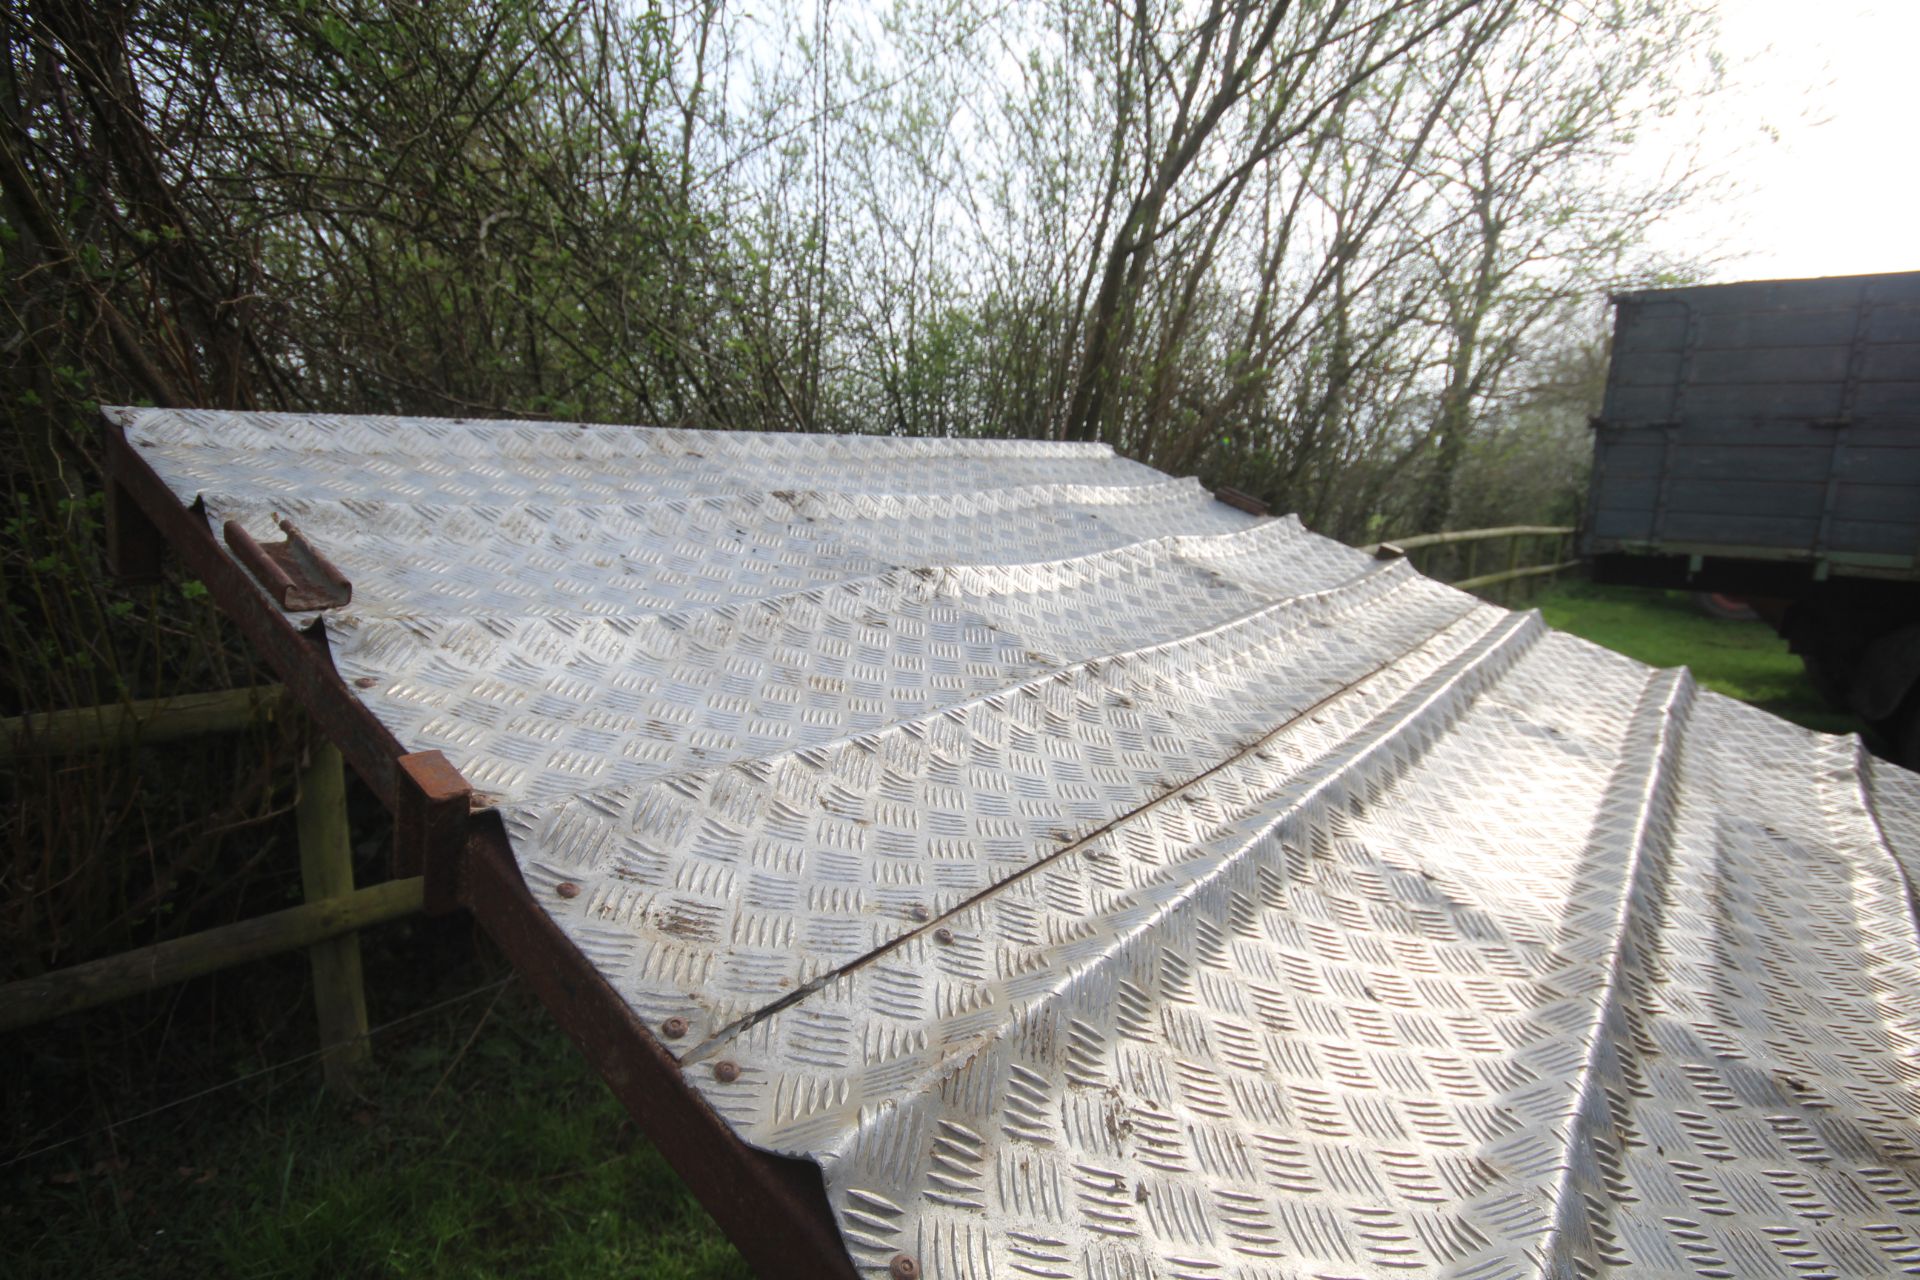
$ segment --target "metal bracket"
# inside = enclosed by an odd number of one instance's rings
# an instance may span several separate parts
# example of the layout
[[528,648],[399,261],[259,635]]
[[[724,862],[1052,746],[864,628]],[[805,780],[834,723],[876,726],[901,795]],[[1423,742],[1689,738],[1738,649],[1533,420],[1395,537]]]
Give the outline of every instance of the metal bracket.
[[430,914],[446,914],[462,907],[466,888],[461,879],[473,788],[438,749],[397,756],[395,799],[395,876],[424,875],[424,909]]
[[228,520],[224,527],[224,538],[234,554],[283,609],[292,612],[321,610],[343,606],[351,602],[352,588],[350,581],[286,520],[278,521],[279,527],[287,536],[284,541],[264,544],[257,542],[238,521]]
[[1258,498],[1230,487],[1222,487],[1215,492],[1214,496],[1220,502],[1252,515],[1265,517],[1270,514],[1270,506]]

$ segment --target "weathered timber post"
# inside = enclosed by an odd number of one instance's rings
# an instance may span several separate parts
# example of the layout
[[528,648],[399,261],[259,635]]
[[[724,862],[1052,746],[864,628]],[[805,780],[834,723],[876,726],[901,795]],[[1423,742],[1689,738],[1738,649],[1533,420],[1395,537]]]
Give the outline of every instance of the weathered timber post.
[[[308,903],[350,895],[354,891],[343,760],[333,743],[320,741],[314,745],[300,777],[296,814],[304,894]],[[354,1069],[368,1060],[370,1049],[358,934],[350,933],[312,945],[309,950],[326,1088],[339,1093],[349,1088]]]

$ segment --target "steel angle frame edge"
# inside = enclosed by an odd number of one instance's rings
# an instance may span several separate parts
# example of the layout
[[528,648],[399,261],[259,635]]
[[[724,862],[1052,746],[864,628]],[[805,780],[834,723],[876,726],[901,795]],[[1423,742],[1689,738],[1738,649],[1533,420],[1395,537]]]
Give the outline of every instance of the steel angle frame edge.
[[282,679],[289,692],[394,815],[396,869],[405,874],[425,872],[428,910],[469,909],[758,1274],[765,1277],[853,1277],[855,1272],[828,1204],[817,1166],[747,1146],[684,1080],[679,1065],[530,895],[496,814],[470,811],[468,786],[436,751],[411,755],[353,694],[334,668],[322,625],[302,626],[272,603],[218,542],[203,511],[183,505],[125,438],[123,425],[107,415],[102,432],[108,495],[109,558],[117,573],[139,581],[157,578],[162,545],[170,545]]

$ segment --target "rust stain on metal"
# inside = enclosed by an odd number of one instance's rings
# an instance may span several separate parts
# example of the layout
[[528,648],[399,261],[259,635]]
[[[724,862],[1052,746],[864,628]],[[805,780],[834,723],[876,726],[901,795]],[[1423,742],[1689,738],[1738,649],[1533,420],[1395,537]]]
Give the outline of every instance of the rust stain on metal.
[[340,607],[351,602],[352,583],[287,520],[277,522],[286,537],[283,541],[263,544],[255,540],[237,520],[228,520],[224,526],[224,537],[231,550],[282,608],[290,612],[308,612]]
[[434,749],[401,756],[398,762],[408,778],[430,803],[445,803],[457,798],[465,799],[472,790],[471,786],[440,750]]

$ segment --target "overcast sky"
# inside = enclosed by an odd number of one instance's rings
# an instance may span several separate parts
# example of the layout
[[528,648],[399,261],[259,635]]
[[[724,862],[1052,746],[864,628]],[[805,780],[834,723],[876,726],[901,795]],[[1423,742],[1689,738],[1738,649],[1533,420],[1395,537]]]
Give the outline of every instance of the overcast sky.
[[1658,237],[1665,249],[1718,243],[1727,258],[1712,270],[1718,280],[1795,277],[1920,269],[1920,0],[1721,0],[1723,50],[1728,54],[1730,87],[1697,122],[1708,156],[1720,158],[1737,183],[1730,193],[1674,220]]

